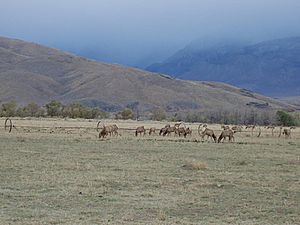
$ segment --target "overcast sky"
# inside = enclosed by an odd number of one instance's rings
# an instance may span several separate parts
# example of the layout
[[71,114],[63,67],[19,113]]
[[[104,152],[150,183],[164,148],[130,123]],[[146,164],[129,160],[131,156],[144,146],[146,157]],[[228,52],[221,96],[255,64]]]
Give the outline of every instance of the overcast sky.
[[277,38],[300,35],[300,0],[0,0],[1,5],[0,22],[0,35],[31,41],[93,57],[106,61],[131,65],[135,65],[144,61],[159,60],[181,48],[193,40],[200,38],[233,38],[248,42],[255,42]]

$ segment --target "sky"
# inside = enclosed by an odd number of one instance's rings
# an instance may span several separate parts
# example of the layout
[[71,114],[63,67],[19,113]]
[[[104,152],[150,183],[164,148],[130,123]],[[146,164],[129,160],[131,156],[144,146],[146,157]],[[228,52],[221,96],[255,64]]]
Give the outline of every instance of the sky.
[[84,56],[103,61],[141,67],[163,60],[192,41],[200,38],[209,39],[233,39],[250,43],[254,43],[266,40],[295,36],[300,36],[300,0],[0,0],[1,13],[0,18],[0,36],[10,37],[38,43],[68,51]]

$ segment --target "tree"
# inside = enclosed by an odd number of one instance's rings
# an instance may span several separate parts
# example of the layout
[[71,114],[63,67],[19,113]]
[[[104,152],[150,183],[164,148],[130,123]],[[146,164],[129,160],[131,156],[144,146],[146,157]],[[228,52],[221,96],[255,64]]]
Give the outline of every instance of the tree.
[[280,125],[287,126],[295,126],[296,124],[296,120],[292,117],[294,116],[292,116],[286,112],[282,111],[277,111],[276,116],[277,114],[277,121],[278,121]]
[[161,121],[166,119],[166,114],[164,110],[160,109],[156,109],[153,113],[152,118],[150,119],[157,121]]
[[51,103],[46,104],[46,107],[47,115],[51,117],[60,116],[62,115],[63,105],[58,101],[53,100],[53,101],[49,102]]
[[131,109],[127,108],[124,109],[124,110],[116,114],[116,119],[121,119],[125,120],[130,119],[134,119],[134,114]]
[[0,108],[0,116],[3,117],[11,117],[15,116],[17,108],[17,105],[15,101],[10,101],[10,102],[2,104]]

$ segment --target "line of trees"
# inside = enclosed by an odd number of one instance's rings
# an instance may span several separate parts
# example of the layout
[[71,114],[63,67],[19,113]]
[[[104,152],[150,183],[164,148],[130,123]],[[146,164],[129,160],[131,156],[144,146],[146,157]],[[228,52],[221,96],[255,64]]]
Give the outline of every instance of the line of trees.
[[[166,120],[169,121],[176,121],[195,122],[208,123],[231,124],[250,124],[267,125],[271,124],[275,125],[292,126],[300,125],[300,113],[288,113],[284,111],[262,111],[251,109],[253,110],[234,110],[230,111],[226,110],[212,111],[188,113],[182,113],[180,114],[176,113],[172,115],[168,114],[162,109],[155,109],[146,119],[150,119],[158,121]],[[98,108],[93,108],[85,106],[79,103],[73,103],[65,105],[58,101],[53,100],[44,106],[40,106],[33,102],[30,103],[25,106],[18,106],[14,101],[3,103],[0,107],[0,117],[52,117],[75,118],[83,118],[90,119],[103,118],[128,119],[137,119],[139,115],[137,115],[131,108],[126,108],[113,115],[103,111]]]
[[33,102],[30,103],[25,106],[18,106],[14,101],[3,103],[0,107],[0,117],[58,117],[79,118],[93,119],[96,118],[107,118],[109,115],[98,108],[92,108],[84,106],[79,103],[72,103],[64,106],[61,102],[55,100],[50,102],[44,106],[40,106]]

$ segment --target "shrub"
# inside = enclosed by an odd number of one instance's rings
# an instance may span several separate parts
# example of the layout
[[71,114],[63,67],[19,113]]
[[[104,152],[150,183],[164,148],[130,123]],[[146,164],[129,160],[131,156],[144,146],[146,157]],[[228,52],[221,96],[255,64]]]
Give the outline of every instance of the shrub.
[[277,114],[277,120],[280,125],[287,126],[296,126],[297,124],[295,118],[291,115],[286,112],[282,111],[277,111],[276,116]]

